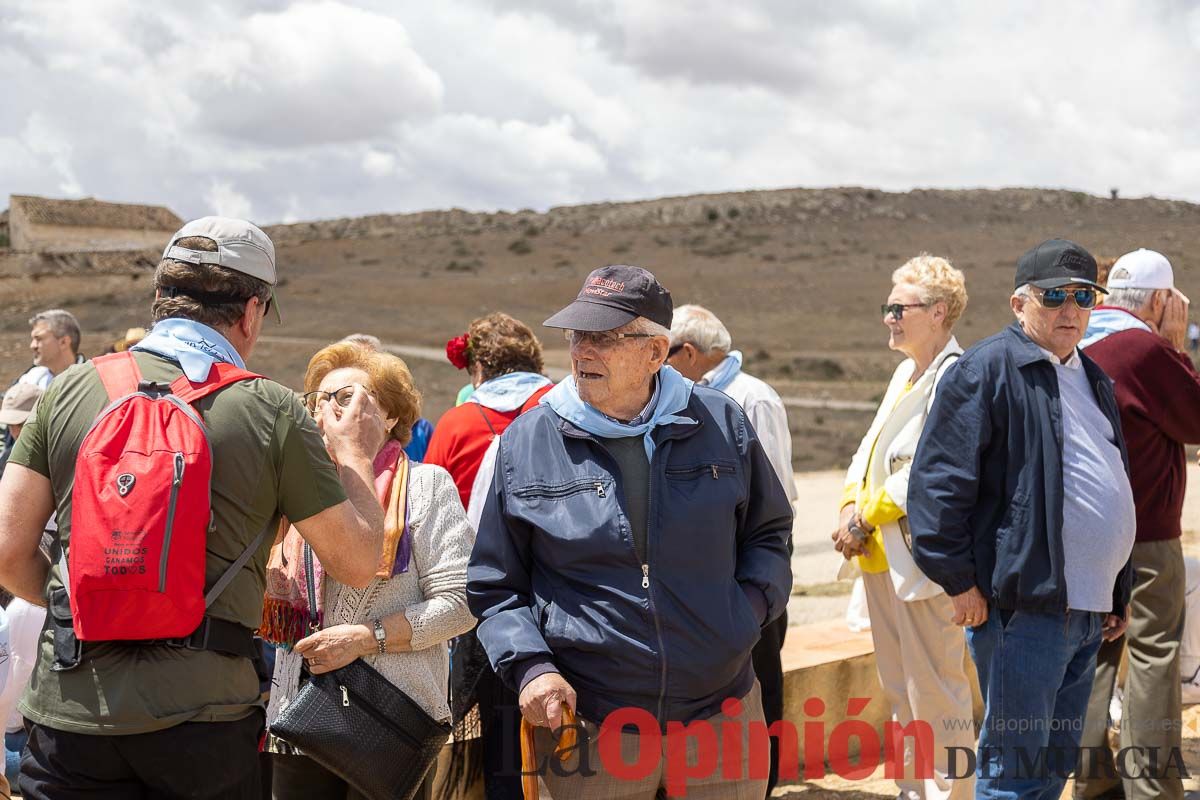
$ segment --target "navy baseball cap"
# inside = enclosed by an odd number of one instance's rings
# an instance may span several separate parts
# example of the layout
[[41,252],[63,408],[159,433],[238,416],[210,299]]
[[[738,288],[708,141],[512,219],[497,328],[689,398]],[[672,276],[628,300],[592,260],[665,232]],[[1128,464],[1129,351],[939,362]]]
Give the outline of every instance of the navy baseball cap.
[[638,317],[644,317],[668,329],[672,323],[673,303],[669,291],[659,283],[652,273],[637,266],[612,265],[593,270],[588,276],[575,301],[543,322],[546,327],[588,331],[606,331],[621,327]]
[[1094,257],[1079,244],[1064,239],[1050,239],[1027,251],[1017,262],[1015,288],[1028,284],[1041,289],[1050,289],[1075,284],[1085,284],[1107,294],[1106,289],[1097,282],[1098,270]]

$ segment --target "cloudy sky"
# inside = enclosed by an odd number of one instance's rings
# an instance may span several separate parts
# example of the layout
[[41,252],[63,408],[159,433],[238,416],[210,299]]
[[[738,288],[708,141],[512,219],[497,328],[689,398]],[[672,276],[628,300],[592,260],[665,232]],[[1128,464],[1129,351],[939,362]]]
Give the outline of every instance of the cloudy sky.
[[863,185],[886,188],[1038,185],[1200,200],[1200,0],[1102,1],[792,0],[308,0],[0,0],[0,191],[166,204],[184,217],[213,213],[247,216],[263,223],[435,208],[509,209],[752,188]]

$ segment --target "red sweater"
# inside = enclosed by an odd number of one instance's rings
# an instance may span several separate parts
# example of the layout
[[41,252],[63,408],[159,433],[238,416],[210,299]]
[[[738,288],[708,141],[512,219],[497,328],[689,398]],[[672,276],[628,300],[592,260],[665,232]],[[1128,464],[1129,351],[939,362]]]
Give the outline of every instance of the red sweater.
[[521,408],[507,412],[499,412],[469,400],[445,413],[437,422],[423,462],[440,466],[450,473],[458,490],[464,509],[468,504],[472,486],[484,455],[494,435],[501,435],[515,418],[525,411],[536,406],[541,397],[553,386],[548,385],[535,391]]
[[1132,490],[1135,502],[1137,522],[1136,540],[1140,542],[1167,540],[1181,537],[1181,515],[1186,485],[1187,454],[1184,443],[1200,443],[1200,377],[1188,356],[1177,351],[1159,335],[1139,329],[1114,332],[1084,350],[1113,380],[1123,432],[1129,454]]

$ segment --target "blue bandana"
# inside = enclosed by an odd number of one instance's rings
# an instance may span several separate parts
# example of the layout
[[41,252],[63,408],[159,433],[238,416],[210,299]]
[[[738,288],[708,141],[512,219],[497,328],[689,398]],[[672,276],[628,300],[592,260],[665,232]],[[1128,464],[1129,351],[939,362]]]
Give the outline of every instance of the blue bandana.
[[614,420],[580,399],[573,375],[569,376],[544,395],[540,402],[549,406],[560,417],[587,432],[603,438],[625,438],[642,434],[647,458],[652,459],[655,446],[652,433],[657,426],[677,423],[686,424],[697,424],[695,419],[677,415],[687,407],[692,392],[693,382],[685,378],[670,366],[663,366],[658,373],[659,385],[659,396],[648,420],[637,424],[625,424]]
[[741,351],[732,350],[723,361],[705,375],[699,383],[723,392],[729,385],[741,372],[743,357]]
[[219,361],[229,363],[244,369],[246,364],[234,347],[219,333],[211,327],[188,319],[170,318],[158,322],[144,339],[129,349],[153,353],[179,363],[188,379],[195,384],[207,380],[212,363]]

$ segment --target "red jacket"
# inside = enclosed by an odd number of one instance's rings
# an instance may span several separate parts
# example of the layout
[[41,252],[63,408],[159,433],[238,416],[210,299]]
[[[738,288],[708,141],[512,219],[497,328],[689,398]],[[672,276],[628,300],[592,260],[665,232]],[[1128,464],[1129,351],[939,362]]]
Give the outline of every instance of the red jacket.
[[473,483],[484,455],[493,437],[501,434],[517,416],[536,406],[541,397],[552,388],[552,384],[536,390],[519,409],[507,412],[499,412],[469,400],[445,413],[437,422],[423,463],[435,464],[447,470],[453,478],[464,507],[468,504]]
[[1186,486],[1187,455],[1184,443],[1200,443],[1200,377],[1188,356],[1177,351],[1160,335],[1140,329],[1131,329],[1114,333],[1085,348],[1085,352],[1112,378],[1130,461],[1131,482],[1137,517],[1136,540],[1140,542],[1166,540],[1181,537],[1181,516]]

